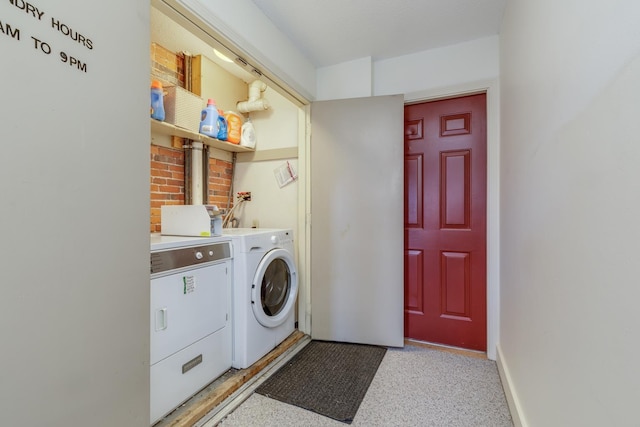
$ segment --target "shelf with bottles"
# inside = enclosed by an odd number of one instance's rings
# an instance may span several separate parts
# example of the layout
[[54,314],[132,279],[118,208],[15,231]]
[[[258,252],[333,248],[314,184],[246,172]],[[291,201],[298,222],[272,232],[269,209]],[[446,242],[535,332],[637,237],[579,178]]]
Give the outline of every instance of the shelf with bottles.
[[172,125],[172,124],[160,121],[154,119],[150,119],[151,123],[151,132],[164,135],[175,136],[182,138],[186,138],[195,141],[202,142],[205,144],[215,148],[231,152],[252,152],[256,150],[235,144],[209,137],[205,135]]

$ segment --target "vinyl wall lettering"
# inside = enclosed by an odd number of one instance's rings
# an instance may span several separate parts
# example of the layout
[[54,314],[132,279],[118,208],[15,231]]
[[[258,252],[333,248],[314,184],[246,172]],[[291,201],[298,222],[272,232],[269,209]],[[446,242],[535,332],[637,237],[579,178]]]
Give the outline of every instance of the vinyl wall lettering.
[[[59,17],[53,16],[33,3],[22,0],[3,0],[12,6],[11,10],[18,14],[26,15],[29,19],[50,30],[47,34],[52,34],[51,39],[43,40],[42,32],[37,35],[29,34],[24,29],[9,20],[5,20],[0,11],[0,43],[13,41],[25,44],[25,48],[30,48],[36,53],[56,58],[72,70],[87,73],[89,68],[83,54],[69,53],[79,49],[86,52],[94,50],[94,42],[89,36],[66,22]],[[55,47],[58,45],[68,45],[72,43],[70,50],[66,51]]]

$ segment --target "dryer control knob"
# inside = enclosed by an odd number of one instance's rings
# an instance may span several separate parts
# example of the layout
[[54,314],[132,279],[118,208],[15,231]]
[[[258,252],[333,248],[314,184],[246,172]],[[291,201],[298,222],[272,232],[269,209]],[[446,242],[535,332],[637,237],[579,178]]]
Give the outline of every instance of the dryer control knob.
[[198,251],[196,252],[195,253],[195,257],[196,259],[200,260],[204,257],[203,256],[202,252]]
[[270,240],[273,244],[277,244],[278,242],[278,236],[276,235],[272,235]]

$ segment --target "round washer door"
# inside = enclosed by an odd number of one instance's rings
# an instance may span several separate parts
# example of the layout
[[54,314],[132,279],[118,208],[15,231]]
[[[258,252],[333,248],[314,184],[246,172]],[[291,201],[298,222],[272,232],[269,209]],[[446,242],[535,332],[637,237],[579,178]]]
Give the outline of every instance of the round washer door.
[[285,322],[294,307],[298,289],[298,283],[296,267],[292,255],[285,249],[274,249],[267,253],[260,262],[253,280],[251,293],[252,299],[252,308],[257,321],[264,326],[272,328],[280,325]]

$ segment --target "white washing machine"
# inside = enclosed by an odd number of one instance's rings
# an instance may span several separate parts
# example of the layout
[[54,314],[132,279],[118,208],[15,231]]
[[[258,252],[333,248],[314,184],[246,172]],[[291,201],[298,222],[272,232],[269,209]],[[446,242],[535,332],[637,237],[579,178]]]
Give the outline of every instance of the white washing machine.
[[234,368],[242,369],[250,366],[287,338],[295,329],[295,310],[298,287],[298,279],[294,256],[293,230],[247,228],[246,229],[223,229],[223,237],[231,237],[233,245],[233,264],[232,319],[233,351],[232,364]]

